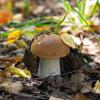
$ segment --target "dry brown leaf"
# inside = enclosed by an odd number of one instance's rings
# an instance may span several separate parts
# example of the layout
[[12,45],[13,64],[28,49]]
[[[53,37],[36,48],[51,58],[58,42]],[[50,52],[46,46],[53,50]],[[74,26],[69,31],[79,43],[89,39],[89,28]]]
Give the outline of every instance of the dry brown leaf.
[[98,46],[98,43],[97,42],[93,42],[93,41],[87,38],[84,38],[82,41],[83,45],[82,50],[84,53],[93,54],[94,55],[99,52],[100,52],[100,50]]
[[32,11],[35,15],[37,15],[43,12],[43,11],[45,7],[42,5],[38,6]]
[[71,100],[71,97],[65,93],[63,92],[57,91],[53,91],[53,93],[51,93],[51,95],[49,99],[50,100]]
[[[22,61],[22,57],[20,56],[16,56],[10,57],[0,56],[0,62],[4,63],[2,62],[8,62],[12,64],[13,62],[15,64]],[[8,65],[8,67],[9,67],[9,66]]]
[[6,81],[1,84],[0,83],[0,87],[3,87],[6,92],[11,93],[19,93],[23,88],[23,86],[21,82],[20,81],[14,82],[10,81],[12,80],[8,80]]
[[73,99],[74,100],[91,100],[85,96],[81,94],[76,94]]
[[97,55],[94,59],[94,60],[96,63],[100,63],[100,55]]
[[92,83],[90,82],[83,82],[82,85],[83,85],[81,91],[81,93],[89,93],[92,89],[91,85],[92,87]]

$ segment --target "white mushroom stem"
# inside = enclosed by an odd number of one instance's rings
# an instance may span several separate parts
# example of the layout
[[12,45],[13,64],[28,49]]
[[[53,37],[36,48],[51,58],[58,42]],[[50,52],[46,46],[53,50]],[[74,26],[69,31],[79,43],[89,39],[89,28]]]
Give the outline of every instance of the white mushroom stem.
[[39,77],[46,77],[51,76],[60,75],[60,59],[46,59],[40,58],[39,67],[38,73]]

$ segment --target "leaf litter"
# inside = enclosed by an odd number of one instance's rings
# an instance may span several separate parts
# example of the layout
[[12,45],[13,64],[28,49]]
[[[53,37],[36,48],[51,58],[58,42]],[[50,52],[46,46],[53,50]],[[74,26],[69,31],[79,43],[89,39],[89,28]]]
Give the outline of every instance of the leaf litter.
[[[6,4],[7,8],[12,8],[6,13],[0,11],[0,22],[0,99],[5,100],[3,99],[10,100],[99,100],[100,96],[100,42],[100,38],[99,34],[100,32],[99,28],[98,21],[93,20],[95,16],[95,18],[100,20],[97,12],[99,9],[99,4],[98,0],[95,1],[88,10],[89,10],[90,8],[91,12],[87,14],[81,6],[85,6],[85,5],[89,0],[79,2],[71,0],[69,2],[65,0],[63,3],[59,1],[54,0],[46,0],[45,2],[37,0],[33,0],[15,1],[14,2],[10,1],[8,4],[3,0],[4,3],[0,2],[3,5],[0,10],[4,8]],[[71,51],[69,55],[65,57],[60,59],[61,71],[61,77],[60,75],[43,78],[38,77],[39,57],[31,54],[30,47],[31,43],[38,35],[45,34],[52,34],[50,33],[60,35],[62,40],[65,44],[69,46]],[[66,10],[68,14],[64,17]],[[96,7],[95,12],[92,8]],[[7,18],[4,17],[9,15],[9,17]],[[82,16],[82,11],[84,13]],[[68,12],[71,10],[69,14]],[[13,8],[14,5],[14,10]]]

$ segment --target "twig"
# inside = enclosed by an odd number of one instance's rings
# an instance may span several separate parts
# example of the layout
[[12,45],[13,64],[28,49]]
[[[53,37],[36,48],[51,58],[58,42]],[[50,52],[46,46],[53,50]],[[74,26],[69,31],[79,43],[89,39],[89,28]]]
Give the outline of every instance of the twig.
[[18,96],[21,98],[22,97],[26,98],[37,99],[35,100],[39,99],[44,100],[46,100],[50,97],[38,96],[30,95],[23,93],[19,94],[13,94],[11,95]]

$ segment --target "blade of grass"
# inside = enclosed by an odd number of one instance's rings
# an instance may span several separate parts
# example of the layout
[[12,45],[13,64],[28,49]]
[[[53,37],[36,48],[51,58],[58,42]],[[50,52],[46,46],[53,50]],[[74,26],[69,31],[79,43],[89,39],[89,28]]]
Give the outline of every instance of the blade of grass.
[[71,10],[67,13],[65,15],[61,21],[61,17],[58,21],[58,23],[56,27],[55,28],[55,33],[58,33],[59,32],[59,28],[61,24],[65,19],[66,17],[73,9],[69,9]]
[[[32,26],[37,26],[35,27],[40,26],[38,27],[43,26],[51,26],[56,25],[57,21],[56,23],[56,20],[50,19],[52,20],[44,21],[35,21],[35,22],[30,20],[27,22],[19,24],[15,23],[12,23],[11,27],[12,26],[15,24],[16,29],[18,29],[24,31],[24,29]],[[10,32],[4,32],[0,34],[0,36],[7,37]],[[29,31],[34,33],[33,34],[39,31],[35,31],[34,29]]]
[[[68,10],[71,9],[71,12],[72,10],[75,10],[78,14],[80,16],[80,21],[81,21],[81,23],[83,24],[83,22],[85,22],[85,24],[92,30],[92,33],[93,35],[96,35],[96,34],[88,23],[87,20],[85,19],[87,17],[85,15],[86,0],[83,0],[83,1],[82,0],[77,0],[78,3],[77,8],[78,8],[78,10],[74,8],[71,7],[71,5],[68,3],[68,1],[66,2],[66,0],[64,0],[64,7],[65,7],[65,10]],[[58,25],[56,26],[55,32],[57,32],[60,25],[64,21],[67,15],[64,16],[64,18],[58,23]],[[79,11],[78,11],[79,10]],[[67,12],[67,11],[66,11]]]
[[95,35],[96,35],[96,34],[88,23],[87,21],[80,13],[77,9],[74,9],[79,15],[81,18],[92,31],[92,34]]
[[59,18],[57,26],[55,28],[55,33],[58,33],[59,29],[59,27],[63,21],[64,21],[66,17],[73,9],[69,3],[68,1],[64,0],[63,2],[64,8],[66,12],[65,16],[63,18]]
[[90,8],[89,13],[89,17],[87,18],[91,18],[95,12],[96,10],[96,8],[98,4],[98,0],[95,1],[97,2],[93,4]]
[[0,36],[5,37],[7,37],[9,33],[7,32],[2,32],[4,33],[0,33]]
[[24,0],[24,5],[25,15],[27,16],[29,13],[29,9],[30,3],[29,5],[29,0]]
[[72,9],[72,8],[69,3],[68,1],[64,0],[63,4],[64,4],[65,11],[68,12]]
[[[86,1],[87,0],[81,0],[77,3],[77,7],[81,15],[85,18],[86,18],[85,13]],[[82,20],[80,16],[80,21],[84,26],[84,23],[83,18]]]
[[85,17],[85,12],[86,0],[80,0],[77,4],[77,8],[78,8],[80,13]]
[[31,19],[31,20],[26,21],[21,23],[10,23],[6,25],[9,27],[22,28],[32,26],[32,25],[35,26],[42,26],[53,25],[54,24],[55,25],[57,23],[56,20],[52,19],[46,20],[41,20],[43,21],[39,20],[35,21]]

